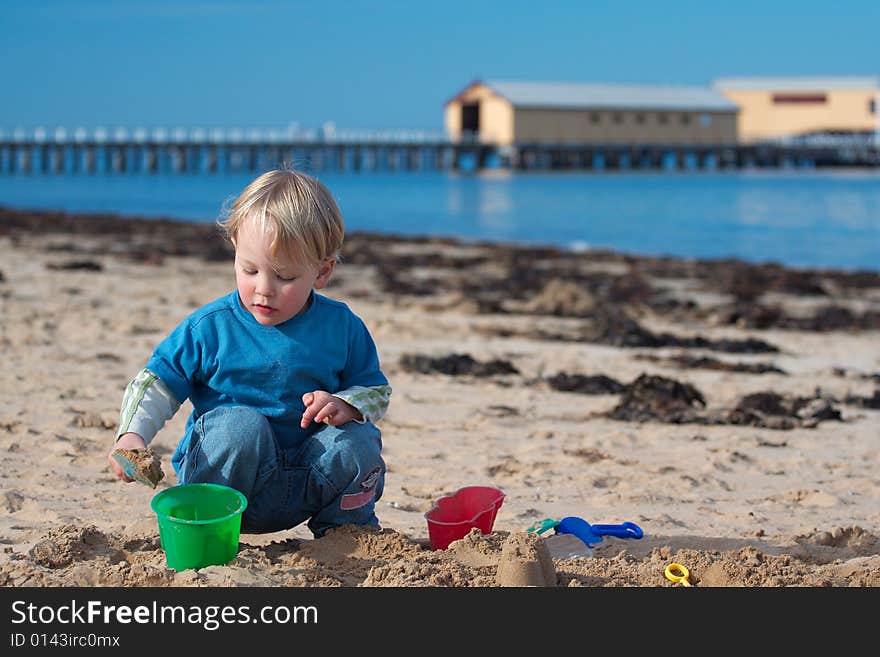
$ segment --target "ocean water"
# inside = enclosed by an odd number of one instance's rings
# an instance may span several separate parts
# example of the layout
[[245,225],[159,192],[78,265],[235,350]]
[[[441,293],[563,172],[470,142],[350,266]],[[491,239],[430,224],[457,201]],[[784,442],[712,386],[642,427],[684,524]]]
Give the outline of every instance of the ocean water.
[[[448,236],[463,239],[551,245],[572,249],[607,248],[637,255],[662,255],[699,258],[739,258],[754,263],[774,262],[794,267],[880,270],[880,170],[699,172],[513,173],[496,170],[481,174],[463,175],[447,172],[319,173],[338,201],[349,231],[362,230],[402,235]],[[6,207],[111,212],[134,216],[163,217],[210,222],[218,218],[225,204],[242,190],[254,176],[197,174],[32,174],[0,175],[0,204]]]

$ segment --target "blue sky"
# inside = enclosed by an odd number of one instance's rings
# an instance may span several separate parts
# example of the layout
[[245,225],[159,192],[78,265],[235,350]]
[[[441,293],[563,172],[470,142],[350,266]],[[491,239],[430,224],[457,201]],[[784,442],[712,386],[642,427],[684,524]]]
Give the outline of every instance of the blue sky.
[[0,128],[47,126],[285,127],[293,121],[308,129],[332,120],[341,129],[443,129],[443,103],[474,78],[704,85],[721,76],[880,76],[880,2],[873,0],[822,3],[810,1],[668,2],[633,0],[625,2],[487,0],[306,2],[205,0],[2,0],[0,7]]

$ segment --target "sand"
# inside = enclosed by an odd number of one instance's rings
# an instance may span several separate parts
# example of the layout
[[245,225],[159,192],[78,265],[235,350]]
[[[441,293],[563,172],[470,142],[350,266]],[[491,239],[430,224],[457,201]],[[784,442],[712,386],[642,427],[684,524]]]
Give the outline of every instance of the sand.
[[123,471],[133,479],[154,489],[165,476],[161,466],[161,457],[149,448],[143,449],[132,449],[116,448],[111,455],[119,464]]
[[[880,585],[880,281],[878,272],[818,272],[739,263],[631,257],[609,252],[566,253],[549,249],[351,234],[327,295],[346,301],[371,329],[395,393],[381,426],[388,473],[377,511],[382,529],[340,528],[315,541],[304,526],[266,535],[242,534],[239,555],[227,565],[177,572],[166,569],[150,498],[176,481],[169,461],[190,409],[186,403],[151,444],[167,472],[156,488],[116,480],[107,464],[124,387],[163,337],[191,310],[231,290],[234,278],[228,251],[209,226],[0,210],[0,543],[0,586],[20,586],[575,587],[674,587],[662,574],[669,563],[685,564],[695,587],[872,587]],[[432,550],[424,514],[438,498],[470,485],[495,486],[506,494],[490,534],[473,531],[444,550]],[[605,538],[584,555],[548,531],[539,536],[524,530],[537,521],[577,515],[592,524],[638,523],[642,539]]]

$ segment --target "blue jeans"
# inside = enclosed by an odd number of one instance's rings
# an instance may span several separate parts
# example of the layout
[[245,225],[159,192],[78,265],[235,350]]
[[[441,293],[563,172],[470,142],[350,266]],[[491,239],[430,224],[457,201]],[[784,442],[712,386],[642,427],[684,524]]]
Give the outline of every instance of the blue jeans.
[[246,496],[249,502],[242,519],[242,533],[274,532],[294,527],[308,519],[308,527],[317,539],[331,528],[347,524],[379,526],[374,504],[381,498],[384,486],[385,464],[381,456],[381,434],[377,427],[369,422],[362,424],[352,421],[340,426],[327,426],[315,432],[298,447],[286,450],[279,448],[273,430],[264,416],[250,407],[220,407],[203,415],[195,422],[189,445],[177,473],[179,483],[218,483],[237,489]]

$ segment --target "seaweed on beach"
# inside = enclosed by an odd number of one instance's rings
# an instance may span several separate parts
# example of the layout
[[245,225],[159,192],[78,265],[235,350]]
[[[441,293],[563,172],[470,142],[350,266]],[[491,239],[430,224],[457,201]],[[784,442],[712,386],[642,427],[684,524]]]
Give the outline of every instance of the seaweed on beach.
[[[820,332],[835,330],[874,330],[880,328],[880,312],[872,310],[856,311],[837,301],[823,305],[807,316],[792,315],[779,305],[760,303],[767,295],[810,296],[825,300],[859,296],[865,289],[880,288],[880,273],[821,270],[797,270],[774,264],[755,265],[736,260],[691,261],[628,256],[613,253],[577,254],[555,249],[516,248],[502,244],[481,244],[479,253],[450,256],[389,252],[367,247],[360,243],[379,271],[382,289],[393,294],[423,296],[450,290],[468,296],[481,314],[524,314],[593,319],[597,314],[621,314],[626,309],[649,309],[658,316],[680,321],[708,320],[714,325],[729,325],[741,328],[767,329],[772,328]],[[697,304],[693,299],[681,298],[660,281],[686,277],[698,283],[698,288],[730,299],[716,304]],[[626,347],[638,341],[648,347],[652,339],[649,335],[634,336],[632,330],[626,332]],[[611,268],[607,271],[596,270],[597,261]],[[471,275],[475,268],[481,268],[478,276]],[[368,260],[355,256],[364,265]]]
[[824,420],[843,420],[840,411],[833,406],[833,401],[818,394],[812,397],[785,396],[770,390],[746,395],[727,416],[727,423],[782,429],[789,429],[798,426],[811,427]]
[[667,332],[655,333],[645,328],[636,320],[621,312],[612,312],[607,310],[598,312],[590,319],[577,326],[564,331],[541,328],[518,330],[507,327],[481,327],[477,329],[483,333],[503,337],[522,337],[539,340],[595,343],[624,348],[655,348],[676,347],[686,349],[698,349],[745,354],[778,353],[779,348],[763,340],[755,338],[732,339],[726,338],[712,339],[701,336],[678,336]]
[[880,388],[876,388],[871,397],[851,394],[844,399],[844,403],[862,408],[880,410]]
[[692,385],[657,375],[643,374],[627,386],[619,402],[606,416],[613,419],[632,422],[655,421],[674,424],[719,424],[744,425],[781,430],[787,430],[799,427],[809,428],[817,426],[819,422],[829,420],[842,421],[842,415],[834,405],[835,400],[825,397],[818,391],[811,397],[784,395],[770,390],[746,395],[730,410],[717,409],[707,410],[705,398],[699,390]]
[[404,354],[400,359],[400,366],[409,371],[427,374],[438,373],[455,376],[466,375],[481,377],[487,377],[496,375],[519,374],[519,372],[509,361],[497,359],[481,362],[476,360],[468,354],[452,354],[436,357],[417,354]]
[[563,371],[545,378],[544,381],[554,390],[592,395],[619,394],[625,390],[626,386],[613,378],[606,375],[592,375],[570,374]]
[[50,211],[11,210],[0,206],[0,236],[10,236],[16,238],[27,235],[72,235],[88,237],[102,243],[91,249],[69,241],[59,246],[75,252],[120,255],[134,260],[160,263],[165,256],[192,256],[208,261],[223,261],[231,258],[232,248],[216,224],[181,221],[163,218],[124,217],[114,214],[78,214]]
[[47,263],[46,267],[53,270],[70,271],[82,271],[101,272],[104,268],[102,263],[91,260],[74,260],[72,261],[53,263]]
[[598,314],[594,319],[591,331],[593,342],[622,347],[673,347],[706,349],[734,353],[776,353],[780,350],[768,342],[755,338],[733,339],[711,339],[700,336],[681,337],[667,332],[655,333],[643,327],[635,320],[623,313],[606,312]]
[[692,385],[657,375],[642,374],[633,382],[626,387],[619,403],[607,415],[613,419],[640,422],[654,420],[676,424],[697,422],[699,417],[697,411],[707,405],[703,394]]
[[753,303],[739,303],[731,305],[716,307],[699,314],[719,325],[728,325],[753,329],[767,329],[771,328],[815,332],[824,332],[840,330],[880,330],[880,312],[869,310],[858,312],[838,304],[827,304],[817,308],[811,314],[804,316],[794,316],[785,312],[779,305],[769,306]]
[[[398,296],[424,297],[453,292],[468,298],[470,311],[482,314],[528,314],[592,320],[594,327],[574,339],[625,347],[679,346],[737,353],[771,353],[779,350],[761,340],[728,341],[654,333],[640,326],[634,317],[646,311],[663,320],[757,329],[782,329],[817,332],[843,330],[880,330],[880,312],[870,291],[880,289],[880,272],[793,268],[774,263],[754,264],[736,259],[691,259],[630,255],[602,249],[580,253],[553,247],[467,241],[438,237],[353,232],[347,233],[341,254],[343,262],[373,267],[380,291]],[[122,257],[146,264],[160,265],[167,256],[188,256],[210,261],[229,261],[233,248],[214,221],[196,222],[105,214],[76,214],[52,211],[22,210],[0,207],[0,235],[16,240],[51,235],[44,248],[83,256],[106,255]],[[794,314],[775,301],[781,296],[814,298],[825,302],[810,314]],[[563,339],[548,333],[543,339]],[[703,296],[697,303],[694,292]]]
[[679,354],[665,358],[660,357],[650,354],[636,354],[635,359],[654,362],[664,365],[668,365],[685,369],[701,369],[752,374],[763,374],[770,373],[787,375],[787,372],[772,364],[762,363],[729,363],[710,356],[694,356],[687,354]]

